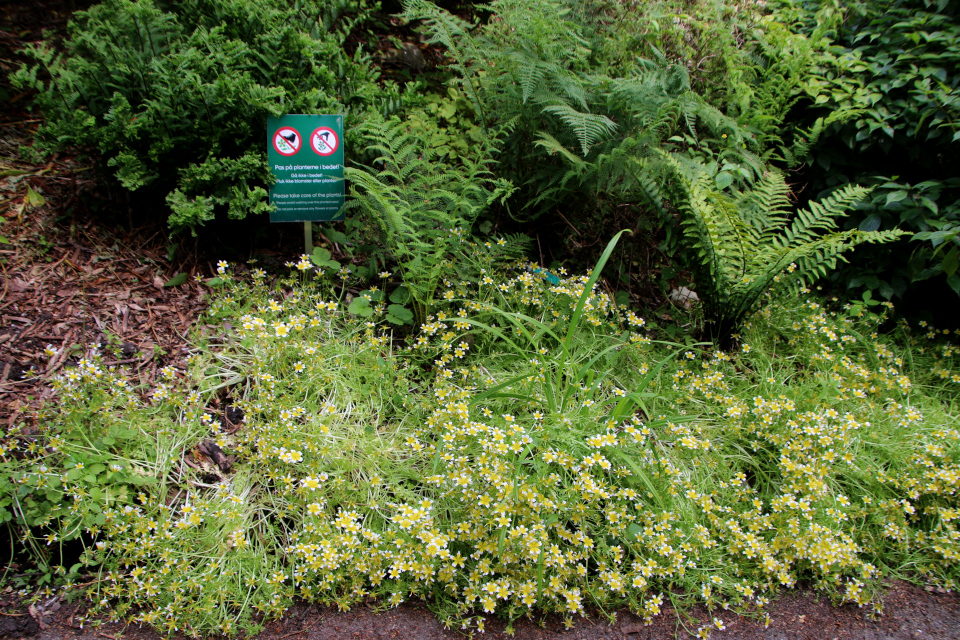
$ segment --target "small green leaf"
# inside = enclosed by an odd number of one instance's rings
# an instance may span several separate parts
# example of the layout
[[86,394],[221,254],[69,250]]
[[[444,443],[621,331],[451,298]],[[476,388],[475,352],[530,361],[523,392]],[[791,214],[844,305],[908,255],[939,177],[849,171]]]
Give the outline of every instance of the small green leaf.
[[930,199],[924,196],[920,198],[920,202],[931,211],[934,215],[938,214],[939,210],[936,203]]
[[864,305],[857,303],[850,305],[848,311],[848,315],[852,317],[859,317],[864,311]]
[[877,231],[880,227],[881,223],[881,216],[877,213],[872,213],[863,220],[858,227],[860,231],[869,232]]
[[390,294],[389,299],[391,302],[399,304],[404,304],[408,302],[410,298],[409,289],[405,285],[401,285]]
[[5,237],[1,236],[0,237],[0,244],[10,244],[10,240]]
[[172,287],[179,286],[187,282],[188,276],[186,273],[181,272],[163,284],[164,287]]
[[941,265],[944,272],[948,277],[954,275],[957,271],[959,265],[960,267],[960,253],[956,247],[953,247],[949,253],[944,258]]
[[890,284],[885,281],[881,281],[878,290],[881,296],[887,300],[889,300],[893,297],[894,293],[894,289]]
[[365,317],[369,317],[373,315],[373,310],[370,304],[370,300],[362,296],[360,296],[353,299],[348,308],[349,313]]
[[224,282],[224,280],[220,278],[216,277],[206,280],[206,284],[211,287],[218,286],[222,285]]
[[947,278],[947,283],[956,294],[960,296],[960,275],[955,273]]
[[901,201],[907,197],[907,192],[902,190],[897,190],[899,191],[894,191],[888,194],[886,200],[886,205]]
[[331,259],[331,253],[327,249],[320,247],[315,247],[311,259],[315,264],[320,265],[325,262]]
[[338,244],[345,244],[349,242],[348,237],[343,233],[330,228],[323,228],[322,231],[329,241]]
[[396,304],[392,304],[387,307],[388,315],[387,320],[396,324],[412,324],[414,316],[410,310],[403,306]]
[[32,208],[37,208],[43,206],[46,202],[45,198],[40,194],[35,191],[28,184],[27,193],[24,199],[25,203]]
[[721,190],[725,189],[732,184],[734,179],[732,174],[728,172],[721,172],[716,176],[715,180],[717,188]]
[[331,259],[331,253],[327,249],[320,247],[315,247],[313,253],[310,257],[311,260],[316,266],[324,269],[339,270],[341,266],[339,262]]

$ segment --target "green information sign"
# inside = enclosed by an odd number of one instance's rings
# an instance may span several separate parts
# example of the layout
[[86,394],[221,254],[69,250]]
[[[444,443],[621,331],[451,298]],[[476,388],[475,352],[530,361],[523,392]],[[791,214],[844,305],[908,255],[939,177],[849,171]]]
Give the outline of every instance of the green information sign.
[[344,220],[341,210],[344,203],[344,179],[343,117],[339,115],[284,115],[279,118],[267,117],[267,140],[268,160],[272,172],[277,179],[270,189],[270,202],[277,207],[271,215],[271,222],[299,222]]

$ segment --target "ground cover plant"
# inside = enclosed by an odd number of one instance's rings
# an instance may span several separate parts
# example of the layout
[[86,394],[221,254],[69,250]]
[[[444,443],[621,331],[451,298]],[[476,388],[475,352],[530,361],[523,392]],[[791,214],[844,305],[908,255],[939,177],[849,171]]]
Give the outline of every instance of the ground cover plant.
[[899,327],[891,335],[876,332],[884,316],[863,305],[826,306],[809,293],[781,298],[750,319],[737,352],[660,342],[642,318],[597,289],[597,277],[533,271],[524,262],[504,262],[502,244],[491,240],[461,256],[465,278],[448,278],[418,335],[400,341],[375,294],[391,282],[365,292],[375,313],[367,317],[351,314],[333,282],[304,258],[287,278],[272,285],[258,268],[238,277],[222,264],[209,314],[235,328],[220,343],[198,343],[188,371],[167,370],[167,380],[143,399],[121,371],[102,368],[95,354],[59,379],[60,405],[47,410],[44,432],[34,440],[8,437],[4,451],[5,506],[54,565],[57,545],[76,538],[87,547],[73,572],[93,572],[83,582],[97,611],[196,636],[244,631],[285,610],[295,596],[345,607],[374,595],[386,606],[414,597],[426,599],[449,623],[483,630],[479,612],[496,612],[510,619],[554,610],[572,617],[594,607],[626,606],[649,619],[669,600],[676,606],[699,601],[758,616],[779,589],[810,580],[839,600],[870,606],[883,575],[908,575],[953,589],[957,580],[960,438],[955,426],[958,347],[940,332]]

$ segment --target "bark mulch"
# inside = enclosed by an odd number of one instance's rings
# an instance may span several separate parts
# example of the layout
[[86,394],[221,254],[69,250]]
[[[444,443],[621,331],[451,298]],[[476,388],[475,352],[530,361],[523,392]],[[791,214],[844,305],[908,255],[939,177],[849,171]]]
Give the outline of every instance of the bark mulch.
[[[32,146],[34,133],[42,121],[29,107],[30,96],[11,87],[6,78],[23,61],[17,52],[29,43],[41,41],[44,33],[62,33],[71,11],[91,4],[85,1],[36,0],[28,3],[14,2],[0,5],[0,166],[0,434],[17,424],[25,434],[34,428],[38,405],[52,396],[48,380],[98,347],[109,365],[127,367],[145,385],[150,385],[159,367],[179,362],[185,344],[184,335],[203,307],[199,286],[191,281],[178,287],[163,287],[164,283],[181,270],[193,275],[199,265],[169,264],[165,259],[165,232],[157,228],[130,229],[131,212],[126,211],[127,228],[111,229],[94,219],[93,210],[116,206],[107,188],[95,180],[91,164],[74,155],[58,154],[38,165],[24,160],[20,150]],[[48,346],[56,355],[44,353]]]
[[[42,168],[18,160],[16,134],[25,130],[10,126],[0,140],[0,171],[17,174],[0,179],[0,198],[5,204],[0,234],[7,242],[0,245],[0,429],[5,430],[15,424],[30,430],[39,403],[50,398],[49,378],[98,348],[109,366],[124,366],[148,386],[160,367],[181,360],[187,331],[204,307],[200,286],[191,280],[177,287],[164,287],[164,283],[181,270],[192,277],[200,265],[169,265],[163,257],[165,237],[157,231],[144,235],[143,230],[125,231],[100,227],[79,211],[58,222],[58,213],[80,208],[81,194],[97,189],[76,158],[56,158]],[[41,195],[45,203],[37,208],[27,203],[27,188]]]

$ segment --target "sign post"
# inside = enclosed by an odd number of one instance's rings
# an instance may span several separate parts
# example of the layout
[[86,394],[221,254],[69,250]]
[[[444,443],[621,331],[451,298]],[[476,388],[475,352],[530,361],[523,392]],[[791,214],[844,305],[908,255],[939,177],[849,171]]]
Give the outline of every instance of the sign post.
[[270,190],[270,202],[277,208],[270,216],[271,222],[304,222],[306,254],[312,253],[312,221],[344,220],[341,209],[345,201],[344,174],[343,116],[338,115],[285,115],[278,118],[267,117],[267,149],[269,166],[276,179]]

